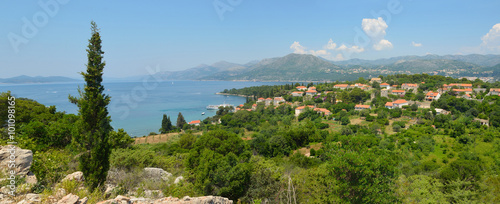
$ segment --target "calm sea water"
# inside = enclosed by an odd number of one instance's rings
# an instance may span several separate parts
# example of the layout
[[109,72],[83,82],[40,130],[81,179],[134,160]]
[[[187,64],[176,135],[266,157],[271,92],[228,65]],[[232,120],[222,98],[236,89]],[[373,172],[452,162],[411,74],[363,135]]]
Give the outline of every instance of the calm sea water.
[[[161,126],[162,115],[166,114],[171,117],[172,122],[175,124],[178,113],[182,113],[187,122],[198,119],[202,120],[207,117],[215,115],[215,110],[206,110],[206,105],[215,105],[225,103],[236,105],[244,103],[246,99],[242,97],[217,95],[215,93],[220,92],[226,89],[265,85],[285,84],[282,82],[240,82],[218,81],[165,81],[160,83],[128,82],[123,82],[103,83],[106,90],[105,93],[111,96],[111,101],[109,108],[112,121],[112,126],[116,129],[123,128],[132,136],[140,136],[149,134],[151,132],[157,132]],[[6,84],[0,84],[0,92],[10,91],[16,97],[20,97],[33,99],[47,106],[55,105],[58,111],[76,114],[78,110],[76,106],[68,101],[68,95],[76,96],[78,93],[78,86],[83,87],[83,83],[53,83],[51,84],[22,84],[18,85]],[[205,111],[205,115],[200,114]]]

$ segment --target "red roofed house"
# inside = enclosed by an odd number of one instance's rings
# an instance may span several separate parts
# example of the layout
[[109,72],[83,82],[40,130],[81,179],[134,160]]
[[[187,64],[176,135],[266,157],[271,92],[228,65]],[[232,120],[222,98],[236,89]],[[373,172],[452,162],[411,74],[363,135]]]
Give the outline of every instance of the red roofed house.
[[257,104],[253,104],[252,106],[252,110],[254,110],[255,111],[257,107]]
[[470,89],[468,88],[472,89],[472,84],[462,84],[450,83],[452,84],[447,84],[449,85],[445,84],[442,86],[445,88],[452,88],[454,86],[461,88]]
[[472,99],[471,95],[470,94],[466,94],[462,96],[462,98],[470,100],[471,99]]
[[312,86],[307,89],[309,90],[316,90],[316,87]]
[[334,88],[340,89],[344,90],[348,88],[350,86],[347,84],[338,84],[334,85]]
[[261,98],[263,97],[259,98],[258,98],[257,102],[264,102],[265,100],[265,98]]
[[306,109],[312,109],[315,107],[310,105],[308,106],[300,106],[295,109],[295,116],[298,116],[302,113],[306,111]]
[[265,99],[265,104],[266,106],[271,105],[271,104],[273,100],[274,99],[268,98]]
[[300,91],[295,91],[297,92],[292,92],[291,95],[295,97],[299,97],[303,95],[304,92]]
[[308,90],[307,89],[307,87],[305,86],[297,86],[296,89],[302,91]]
[[418,84],[403,83],[401,86],[402,89],[408,89],[417,90],[419,86]]
[[381,78],[372,78],[370,81],[370,83],[377,82],[377,83],[381,83],[382,82]]
[[400,96],[404,96],[406,92],[405,90],[391,90],[391,94],[397,95]]
[[361,110],[370,109],[371,108],[370,105],[363,105],[359,104],[355,106],[355,110],[359,110],[357,111]]
[[201,122],[200,120],[196,120],[189,122],[189,125],[199,126]]
[[429,91],[426,95],[425,99],[428,101],[432,101],[437,100],[440,98],[441,94],[437,92]]
[[316,112],[321,113],[325,115],[326,116],[332,115],[330,114],[332,113],[328,110],[324,108],[315,108],[314,111],[318,111]]
[[385,105],[386,108],[390,109],[394,108],[394,106],[392,102],[387,102]]
[[394,100],[393,105],[395,107],[399,107],[400,109],[403,105],[404,106],[408,105],[408,101],[407,101],[403,99],[399,99],[395,101]]
[[317,91],[315,90],[308,90],[307,92],[306,90],[306,95],[313,96],[317,94]]
[[274,100],[274,104],[272,105],[277,106],[281,103],[285,103],[286,102],[284,98],[282,97],[275,97]]
[[500,95],[500,88],[491,88],[489,93],[491,94],[489,95]]
[[451,90],[457,93],[462,93],[462,92],[467,94],[471,94],[473,91],[473,89],[471,88],[467,89],[453,89]]
[[386,83],[383,83],[379,85],[381,86],[379,87],[383,88],[390,89],[390,84]]

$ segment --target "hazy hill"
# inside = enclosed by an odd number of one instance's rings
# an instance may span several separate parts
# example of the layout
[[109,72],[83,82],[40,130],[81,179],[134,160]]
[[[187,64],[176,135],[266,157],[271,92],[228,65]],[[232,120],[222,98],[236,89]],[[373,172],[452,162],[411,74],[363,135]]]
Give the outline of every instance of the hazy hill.
[[160,77],[166,80],[194,80],[209,76],[219,72],[228,71],[233,71],[242,69],[246,68],[246,66],[234,63],[224,61],[220,61],[211,65],[202,64],[196,67],[185,70],[179,71],[173,71],[157,73],[161,76]]
[[58,76],[54,76],[44,77],[40,76],[32,77],[24,75],[23,75],[15,77],[0,79],[0,83],[10,83],[14,84],[27,83],[48,83],[67,82],[74,82],[81,81],[76,79],[66,77]]
[[442,56],[438,55],[431,55],[419,56],[413,55],[407,56],[403,56],[388,58],[373,60],[353,59],[342,61],[338,61],[332,62],[339,65],[387,65],[402,61],[417,60],[439,60],[437,59],[446,60],[454,60],[476,64],[482,66],[492,66],[500,64],[500,55],[489,55],[472,54],[468,55],[446,55]]

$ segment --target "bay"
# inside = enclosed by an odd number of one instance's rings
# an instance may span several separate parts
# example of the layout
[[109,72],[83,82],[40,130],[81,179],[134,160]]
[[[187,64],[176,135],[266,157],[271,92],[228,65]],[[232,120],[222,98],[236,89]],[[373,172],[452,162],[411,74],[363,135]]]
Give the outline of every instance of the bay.
[[[135,81],[133,82],[116,82],[102,83],[105,88],[105,94],[111,95],[111,102],[109,106],[109,110],[112,120],[111,124],[115,130],[122,128],[132,136],[135,137],[147,135],[151,132],[158,132],[161,125],[162,115],[166,114],[171,117],[171,121],[175,124],[179,112],[182,113],[187,122],[194,120],[202,120],[208,117],[215,115],[216,110],[206,110],[206,105],[217,105],[225,102],[234,105],[243,104],[247,100],[243,97],[218,95],[214,94],[225,89],[240,88],[253,86],[285,84],[287,82],[249,82],[227,81],[165,81],[157,82]],[[0,92],[11,91],[11,94],[17,98],[29,98],[47,106],[55,105],[58,111],[65,111],[66,113],[77,114],[78,110],[77,106],[69,102],[68,95],[78,96],[78,87],[83,87],[83,83],[51,83],[49,84],[0,84]],[[205,111],[205,115],[201,114]]]

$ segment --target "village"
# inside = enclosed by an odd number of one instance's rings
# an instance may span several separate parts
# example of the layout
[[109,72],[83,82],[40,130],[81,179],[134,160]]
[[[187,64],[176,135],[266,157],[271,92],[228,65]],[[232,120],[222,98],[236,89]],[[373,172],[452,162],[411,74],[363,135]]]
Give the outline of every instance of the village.
[[[443,94],[448,92],[454,94],[458,98],[481,101],[477,96],[487,92],[486,96],[493,95],[500,95],[500,88],[492,88],[488,91],[486,88],[476,87],[469,83],[451,83],[436,87],[432,90],[420,91],[424,96],[421,100],[411,100],[405,99],[408,94],[418,95],[420,84],[425,84],[425,82],[415,83],[390,84],[379,78],[371,78],[368,84],[356,83],[349,84],[343,83],[333,84],[333,91],[319,90],[314,86],[296,86],[294,90],[289,91],[287,98],[285,95],[279,97],[267,98],[261,97],[249,104],[241,104],[233,108],[233,112],[244,111],[255,111],[259,105],[266,107],[273,106],[276,110],[277,106],[286,105],[294,107],[296,117],[309,110],[312,110],[327,118],[333,114],[331,110],[320,107],[316,104],[309,104],[305,102],[319,98],[326,98],[327,95],[332,94],[336,99],[333,104],[343,103],[339,94],[343,91],[351,91],[357,88],[370,94],[370,99],[355,105],[354,110],[357,111],[370,110],[375,107],[370,102],[378,95],[392,100],[385,103],[385,108],[390,109],[396,109],[394,108],[404,109],[414,104],[423,109],[430,109],[432,102],[438,100]],[[450,111],[439,108],[435,108],[436,114],[450,114]],[[484,125],[489,125],[488,120],[476,118],[475,120]],[[188,123],[190,125],[199,126],[202,120],[195,120]],[[287,101],[285,98],[292,99]]]

